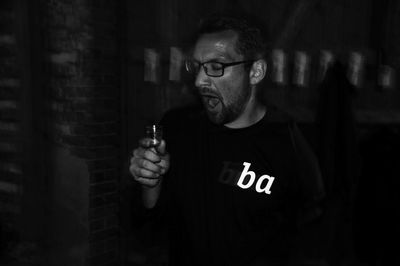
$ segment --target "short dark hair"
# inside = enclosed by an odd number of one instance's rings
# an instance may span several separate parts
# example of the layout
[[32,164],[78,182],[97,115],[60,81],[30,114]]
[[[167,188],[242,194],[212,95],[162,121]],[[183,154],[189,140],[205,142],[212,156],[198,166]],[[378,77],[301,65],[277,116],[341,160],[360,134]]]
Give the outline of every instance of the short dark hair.
[[211,33],[215,33],[228,30],[232,30],[238,34],[238,39],[236,45],[236,51],[247,59],[259,59],[265,57],[267,46],[266,38],[267,40],[266,32],[258,23],[251,21],[246,17],[221,15],[212,15],[205,18],[200,21],[199,28],[197,33],[198,37],[204,34]]

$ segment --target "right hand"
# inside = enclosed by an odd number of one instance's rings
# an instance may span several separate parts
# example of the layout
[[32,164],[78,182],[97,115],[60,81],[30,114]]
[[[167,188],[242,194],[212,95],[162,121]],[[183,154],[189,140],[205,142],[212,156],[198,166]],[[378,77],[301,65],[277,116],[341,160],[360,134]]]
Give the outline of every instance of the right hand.
[[136,181],[145,186],[150,187],[154,187],[158,185],[163,176],[169,169],[170,161],[170,157],[166,150],[166,144],[164,140],[156,147],[151,147],[151,139],[145,138],[139,141],[139,147],[133,151],[133,155],[130,161],[130,166],[129,168],[130,172]]

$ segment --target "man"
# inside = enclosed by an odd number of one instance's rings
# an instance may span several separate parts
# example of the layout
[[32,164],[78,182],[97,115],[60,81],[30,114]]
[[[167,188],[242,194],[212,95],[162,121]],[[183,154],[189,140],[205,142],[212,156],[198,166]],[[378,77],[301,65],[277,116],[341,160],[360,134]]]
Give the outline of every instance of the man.
[[[195,85],[202,100],[203,110],[186,110],[170,111],[162,120],[166,137],[157,148],[151,147],[149,139],[142,139],[131,160],[130,171],[135,180],[143,185],[142,196],[145,207],[154,211],[165,211],[170,230],[170,265],[280,265],[287,262],[291,257],[294,235],[301,219],[306,217],[303,210],[312,208],[323,193],[315,161],[310,163],[305,162],[304,156],[315,159],[296,128],[276,110],[267,108],[259,99],[258,86],[266,76],[267,66],[264,56],[266,47],[261,31],[244,20],[230,17],[212,17],[202,22],[191,59],[186,62],[186,69],[195,75]],[[272,123],[278,115],[283,123]]]

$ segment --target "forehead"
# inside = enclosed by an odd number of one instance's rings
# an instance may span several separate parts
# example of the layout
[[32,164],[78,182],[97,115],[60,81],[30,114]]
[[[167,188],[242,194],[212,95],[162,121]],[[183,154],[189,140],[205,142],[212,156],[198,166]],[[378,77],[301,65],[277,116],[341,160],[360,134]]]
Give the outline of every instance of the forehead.
[[232,30],[228,30],[214,33],[209,33],[201,35],[197,41],[193,52],[193,56],[197,61],[203,62],[215,59],[228,60],[235,60],[240,59],[243,57],[236,52],[235,46],[238,38],[238,34]]

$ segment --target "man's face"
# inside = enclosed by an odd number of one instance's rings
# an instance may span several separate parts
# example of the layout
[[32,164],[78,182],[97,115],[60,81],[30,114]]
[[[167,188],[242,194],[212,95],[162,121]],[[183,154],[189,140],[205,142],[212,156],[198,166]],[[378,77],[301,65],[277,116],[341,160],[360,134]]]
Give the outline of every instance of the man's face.
[[[243,64],[232,66],[224,68],[224,75],[220,77],[211,77],[207,75],[202,66],[196,77],[195,84],[200,94],[204,106],[207,112],[209,118],[213,123],[220,124],[226,124],[232,122],[239,117],[248,102],[250,96],[249,75]],[[237,34],[232,31],[225,31],[221,32],[201,35],[194,48],[193,56],[194,60],[202,63],[211,61],[225,63],[241,61],[245,60],[242,55],[238,54],[235,49],[235,45],[237,40]]]

